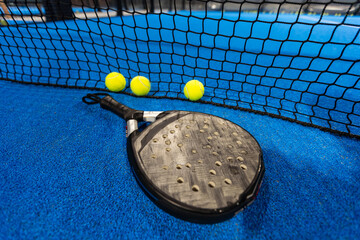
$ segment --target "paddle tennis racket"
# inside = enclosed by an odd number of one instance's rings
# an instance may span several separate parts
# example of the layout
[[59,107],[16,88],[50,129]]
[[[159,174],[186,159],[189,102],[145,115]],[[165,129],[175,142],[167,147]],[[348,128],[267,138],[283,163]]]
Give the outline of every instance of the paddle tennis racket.
[[[254,201],[259,190],[265,172],[261,148],[253,136],[241,127],[231,121],[212,115],[198,112],[182,111],[169,111],[159,112],[134,110],[116,101],[107,94],[89,94],[82,99],[86,104],[93,104],[100,103],[101,107],[114,113],[127,121],[127,151],[130,164],[137,181],[146,194],[161,208],[167,212],[177,217],[188,221],[200,223],[213,223],[222,221],[230,218]],[[138,126],[138,122],[152,122],[140,131]]]

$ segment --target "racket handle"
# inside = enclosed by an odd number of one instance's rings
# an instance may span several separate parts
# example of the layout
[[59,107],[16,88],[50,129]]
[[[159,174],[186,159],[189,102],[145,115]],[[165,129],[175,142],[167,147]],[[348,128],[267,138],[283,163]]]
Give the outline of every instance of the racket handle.
[[115,100],[110,96],[106,96],[100,100],[100,106],[104,109],[108,110],[114,113],[127,121],[131,119],[136,119],[134,120],[142,121],[143,117],[143,111],[136,110],[128,107],[127,106],[120,103]]

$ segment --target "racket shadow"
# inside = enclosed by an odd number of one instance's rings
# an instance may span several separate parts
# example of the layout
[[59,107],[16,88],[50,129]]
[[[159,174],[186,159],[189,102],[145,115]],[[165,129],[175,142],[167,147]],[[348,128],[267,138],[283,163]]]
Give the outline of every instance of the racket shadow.
[[266,222],[265,217],[267,214],[268,207],[269,201],[271,198],[271,193],[269,183],[268,183],[266,175],[265,175],[259,192],[256,200],[250,207],[246,208],[243,212],[244,227],[250,231],[253,232],[259,231],[259,229],[262,229],[262,225]]

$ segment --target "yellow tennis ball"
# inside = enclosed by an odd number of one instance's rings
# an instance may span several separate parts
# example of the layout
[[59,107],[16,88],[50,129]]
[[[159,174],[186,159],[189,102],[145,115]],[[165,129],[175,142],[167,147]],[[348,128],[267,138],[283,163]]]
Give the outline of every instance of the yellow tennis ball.
[[188,82],[187,82],[184,88],[184,93],[187,99],[191,100],[192,101],[196,101],[202,98],[204,94],[204,87],[202,83],[200,81],[196,80],[192,80]]
[[7,26],[8,24],[6,20],[2,19],[1,21],[0,19],[0,24],[3,26]]
[[126,80],[124,76],[121,74],[117,72],[112,72],[107,75],[105,80],[105,84],[108,89],[113,92],[117,92],[121,91],[125,88],[126,84]]
[[130,87],[133,93],[138,96],[144,96],[148,94],[151,88],[151,84],[149,80],[145,77],[141,76],[136,76],[131,80]]

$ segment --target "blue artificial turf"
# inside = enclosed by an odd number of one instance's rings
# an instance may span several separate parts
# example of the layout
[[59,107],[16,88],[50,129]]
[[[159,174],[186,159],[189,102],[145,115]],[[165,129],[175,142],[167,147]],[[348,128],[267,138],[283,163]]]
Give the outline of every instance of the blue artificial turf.
[[95,105],[87,106],[80,99],[90,91],[29,85],[0,81],[0,239],[112,239],[116,238],[127,239],[325,239],[354,239],[360,237],[360,208],[358,202],[360,195],[359,176],[360,140],[336,135],[294,123],[261,115],[204,104],[177,100],[140,98],[119,94],[112,95],[118,100],[132,107],[145,110],[166,110],[177,109],[201,111],[226,118],[244,127],[258,140],[263,150],[266,170],[264,181],[257,199],[253,204],[230,220],[218,224],[202,225],[185,222],[168,215],[153,204],[139,188],[131,172],[126,155],[125,121]]

